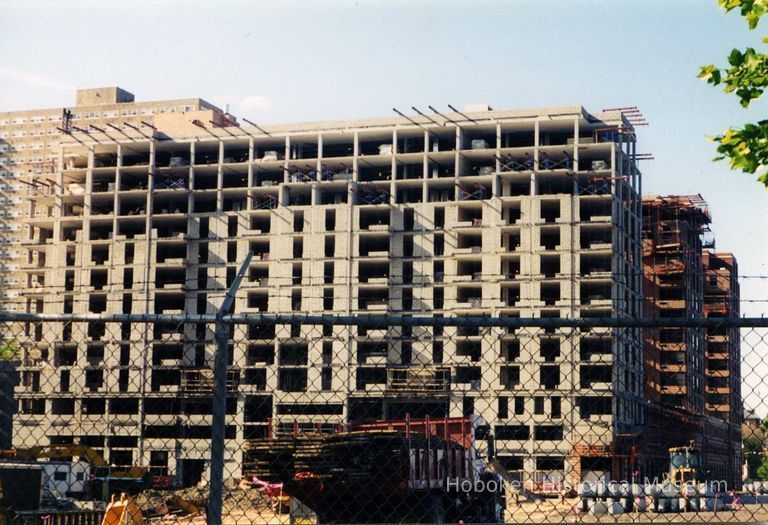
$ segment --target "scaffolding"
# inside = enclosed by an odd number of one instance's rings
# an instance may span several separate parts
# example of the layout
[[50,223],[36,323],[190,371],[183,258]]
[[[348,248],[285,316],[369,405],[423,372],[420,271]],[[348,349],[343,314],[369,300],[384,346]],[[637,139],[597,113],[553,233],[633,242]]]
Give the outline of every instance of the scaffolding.
[[478,200],[483,200],[487,198],[486,192],[486,188],[479,184],[476,183],[471,185],[471,187],[466,187],[460,184],[455,184],[459,189],[459,201]]
[[[700,195],[682,196],[659,196],[643,199],[643,258],[645,282],[645,314],[661,317],[702,315],[703,294],[702,235],[707,231],[711,218],[707,204]],[[703,411],[703,403],[700,393],[689,387],[697,381],[704,382],[703,368],[691,366],[698,361],[688,354],[695,351],[704,362],[703,335],[700,331],[688,330],[672,333],[657,330],[646,333],[647,347],[654,350],[646,356],[647,373],[659,376],[651,394],[655,400],[695,414]]]
[[317,179],[317,170],[313,167],[307,164],[304,169],[297,167],[285,168],[288,173],[288,178],[289,182],[315,182]]
[[322,166],[321,175],[321,181],[347,181],[352,179],[352,167],[344,164],[341,164],[339,168],[334,169],[324,165]]
[[358,185],[357,188],[351,191],[357,195],[357,204],[367,204],[371,205],[382,204],[389,204],[391,194],[385,189],[381,187],[373,185]]
[[499,171],[502,172],[532,171],[534,166],[534,161],[528,153],[525,153],[524,158],[519,158],[503,153],[501,157],[495,156],[495,158],[500,162]]
[[278,199],[270,195],[262,195],[257,197],[253,196],[251,198],[253,202],[253,210],[274,209],[278,207]]

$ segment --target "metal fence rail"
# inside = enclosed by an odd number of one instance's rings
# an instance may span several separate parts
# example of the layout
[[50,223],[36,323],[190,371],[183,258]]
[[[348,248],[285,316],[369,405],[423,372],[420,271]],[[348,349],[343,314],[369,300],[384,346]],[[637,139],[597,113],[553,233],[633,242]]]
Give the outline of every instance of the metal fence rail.
[[[14,468],[39,473],[36,483],[51,514],[101,508],[112,493],[129,492],[142,519],[171,515],[204,518],[208,523],[497,522],[650,521],[755,521],[768,519],[768,381],[768,319],[720,318],[525,318],[275,315],[231,314],[226,299],[218,315],[108,314],[0,314],[0,439],[5,439],[0,481],[7,487]],[[0,504],[19,520],[28,510],[7,489]]]

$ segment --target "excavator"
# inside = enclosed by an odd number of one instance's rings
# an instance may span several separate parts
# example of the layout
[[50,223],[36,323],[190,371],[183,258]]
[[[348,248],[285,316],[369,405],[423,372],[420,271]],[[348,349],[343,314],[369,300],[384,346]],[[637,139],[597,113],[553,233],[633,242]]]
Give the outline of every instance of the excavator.
[[0,458],[27,461],[35,461],[41,459],[55,459],[68,458],[76,456],[84,459],[91,465],[91,492],[93,496],[100,496],[103,501],[107,501],[110,494],[125,492],[133,494],[150,487],[167,488],[172,486],[172,478],[167,476],[152,476],[149,467],[141,466],[134,466],[122,468],[112,467],[99,452],[85,445],[49,445],[0,451]]

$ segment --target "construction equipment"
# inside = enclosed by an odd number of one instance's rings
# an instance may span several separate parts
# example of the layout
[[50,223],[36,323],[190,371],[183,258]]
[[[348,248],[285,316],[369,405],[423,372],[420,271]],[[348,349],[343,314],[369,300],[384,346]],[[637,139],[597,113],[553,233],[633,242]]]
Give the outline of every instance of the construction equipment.
[[115,495],[113,495],[110,502],[105,511],[104,516],[102,521],[102,525],[141,525],[145,522],[141,511],[132,498],[122,493],[119,500],[115,501]]
[[693,439],[687,446],[675,447],[669,449],[670,458],[669,475],[669,480],[674,484],[678,486],[689,484],[695,485],[701,481],[701,466],[698,449]]
[[70,458],[75,456],[85,459],[91,467],[91,493],[95,496],[100,496],[105,501],[112,494],[122,491],[133,493],[149,487],[159,487],[166,488],[172,486],[172,478],[165,476],[152,476],[149,467],[143,466],[134,466],[123,468],[117,468],[110,465],[99,452],[85,445],[49,445],[0,451],[0,458],[27,461],[34,461],[42,459],[55,459]]
[[177,495],[173,495],[165,500],[163,504],[155,508],[142,510],[133,498],[125,493],[121,493],[120,498],[116,500],[116,495],[112,495],[111,500],[105,510],[101,525],[141,525],[147,522],[167,515],[181,515],[192,517],[205,514],[205,499],[187,500]]
[[116,478],[141,478],[149,472],[148,467],[138,466],[134,466],[122,469],[118,469],[110,466],[99,452],[85,445],[51,445],[49,446],[38,446],[27,448],[20,448],[7,451],[16,459],[27,461],[31,461],[39,459],[56,459],[77,456],[86,459],[91,466],[95,469],[109,469],[110,476]]

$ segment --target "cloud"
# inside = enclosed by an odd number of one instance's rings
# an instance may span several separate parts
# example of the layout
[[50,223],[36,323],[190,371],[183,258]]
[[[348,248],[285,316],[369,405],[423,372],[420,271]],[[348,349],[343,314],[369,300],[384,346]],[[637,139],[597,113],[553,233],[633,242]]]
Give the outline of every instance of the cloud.
[[271,100],[268,96],[262,95],[250,95],[252,96],[247,96],[240,100],[239,105],[240,112],[254,111],[267,109],[271,107]]
[[0,77],[4,77],[8,79],[35,86],[65,91],[72,91],[77,89],[77,87],[64,81],[55,78],[37,74],[13,68],[0,67]]

